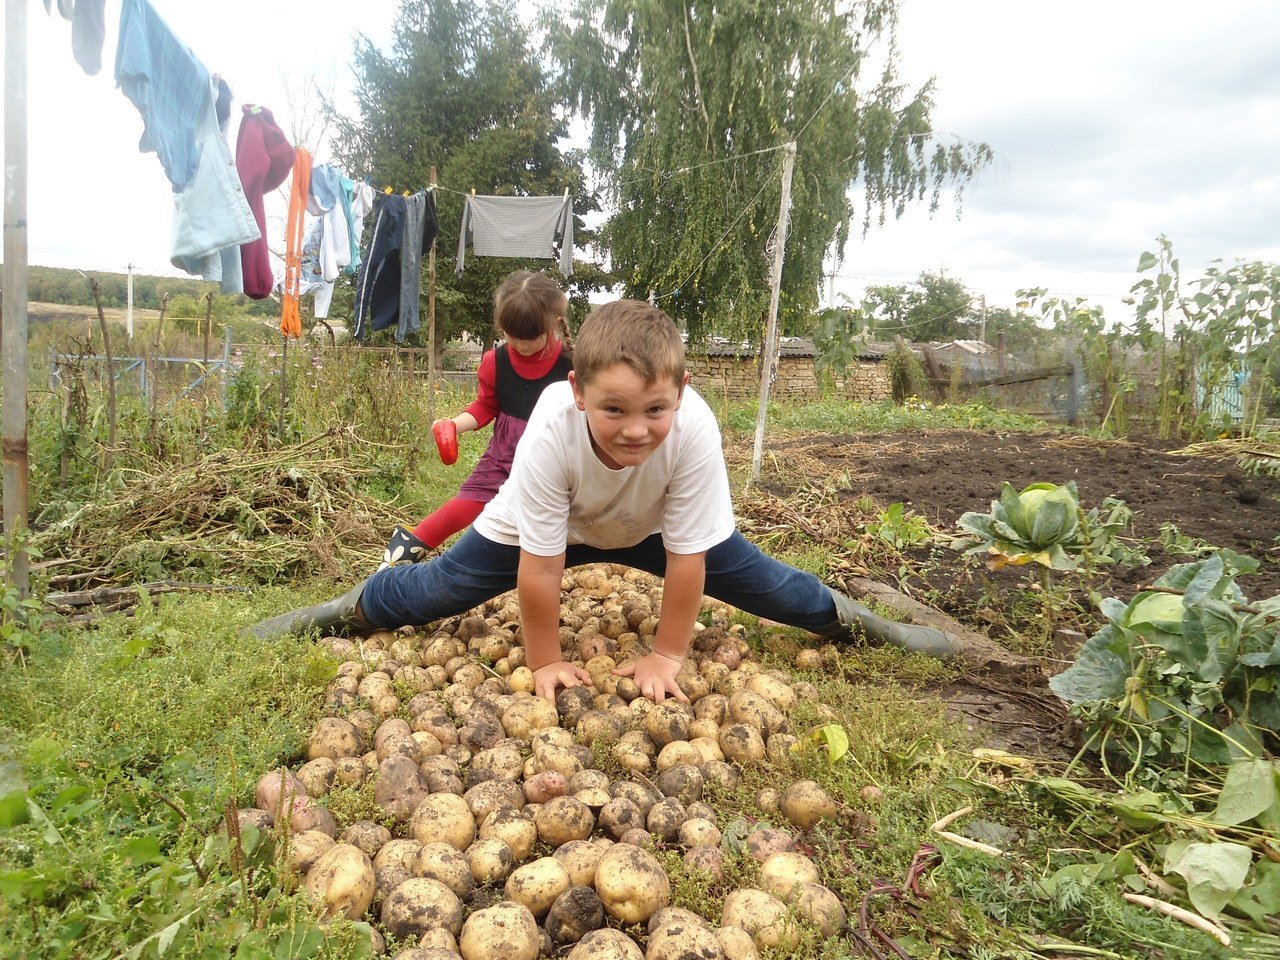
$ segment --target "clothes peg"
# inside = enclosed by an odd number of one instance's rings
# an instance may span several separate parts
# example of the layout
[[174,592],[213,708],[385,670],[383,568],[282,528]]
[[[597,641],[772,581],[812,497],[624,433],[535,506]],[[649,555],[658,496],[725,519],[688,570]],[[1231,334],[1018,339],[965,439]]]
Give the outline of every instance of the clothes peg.
[[390,195],[393,193],[393,189],[391,185],[387,185],[384,190],[384,195]]

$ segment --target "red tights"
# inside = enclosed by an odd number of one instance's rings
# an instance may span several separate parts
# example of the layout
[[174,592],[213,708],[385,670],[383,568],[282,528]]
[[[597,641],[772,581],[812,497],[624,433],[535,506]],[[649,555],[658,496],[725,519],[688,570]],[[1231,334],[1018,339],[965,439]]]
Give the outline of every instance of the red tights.
[[484,502],[462,499],[454,497],[421,521],[412,531],[417,538],[433,549],[437,547],[452,535],[468,527],[482,511]]

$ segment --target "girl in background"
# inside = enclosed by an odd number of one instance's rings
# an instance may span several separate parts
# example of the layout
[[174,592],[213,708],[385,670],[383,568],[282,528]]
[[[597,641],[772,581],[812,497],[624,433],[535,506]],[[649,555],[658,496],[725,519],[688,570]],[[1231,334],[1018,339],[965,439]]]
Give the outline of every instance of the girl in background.
[[457,494],[410,530],[397,525],[386,548],[380,570],[395,563],[419,561],[455,533],[468,527],[494,495],[510,473],[514,451],[538,399],[546,385],[566,379],[571,367],[571,347],[566,317],[569,300],[557,283],[543,273],[519,271],[508,276],[495,293],[494,324],[506,342],[483,354],[477,373],[478,387],[476,400],[455,417],[435,420],[432,427],[443,460],[451,464],[457,452],[456,435],[494,424],[493,435],[483,455]]

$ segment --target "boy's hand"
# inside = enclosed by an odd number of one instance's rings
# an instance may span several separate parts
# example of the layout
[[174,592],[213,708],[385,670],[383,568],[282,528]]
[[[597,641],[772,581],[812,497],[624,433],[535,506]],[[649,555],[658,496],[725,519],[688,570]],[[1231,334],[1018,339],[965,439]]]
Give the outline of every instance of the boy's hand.
[[561,660],[544,665],[534,671],[535,691],[537,695],[554,702],[558,688],[563,687],[567,689],[576,687],[580,684],[589,684],[591,680],[590,675],[585,670],[570,663]]
[[671,657],[654,651],[639,660],[619,667],[613,671],[613,675],[633,677],[642,694],[657,703],[662,701],[668,693],[680,702],[689,703],[688,698],[680,688],[676,681],[676,676],[684,662],[684,657]]

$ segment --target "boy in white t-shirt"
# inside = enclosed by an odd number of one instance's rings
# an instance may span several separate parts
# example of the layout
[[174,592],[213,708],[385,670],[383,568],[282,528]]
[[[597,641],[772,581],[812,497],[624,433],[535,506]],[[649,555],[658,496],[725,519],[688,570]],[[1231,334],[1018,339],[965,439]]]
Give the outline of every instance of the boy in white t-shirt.
[[667,695],[686,700],[676,681],[705,593],[761,617],[828,636],[845,636],[855,622],[873,636],[941,657],[953,653],[953,639],[933,629],[884,621],[809,574],[769,557],[736,530],[720,435],[713,413],[688,384],[682,339],[673,321],[656,306],[624,299],[599,308],[584,323],[575,341],[574,370],[568,382],[549,386],[540,397],[516,452],[510,476],[467,533],[432,561],[382,570],[340,598],[256,624],[249,631],[265,639],[318,627],[394,628],[407,623],[424,624],[460,613],[516,587],[527,658],[538,694],[553,699],[557,689],[590,681],[584,670],[562,659],[559,644],[561,581],[565,567],[597,562],[620,563],[664,577],[659,623],[651,652],[616,672],[633,676],[643,695],[660,702]]

